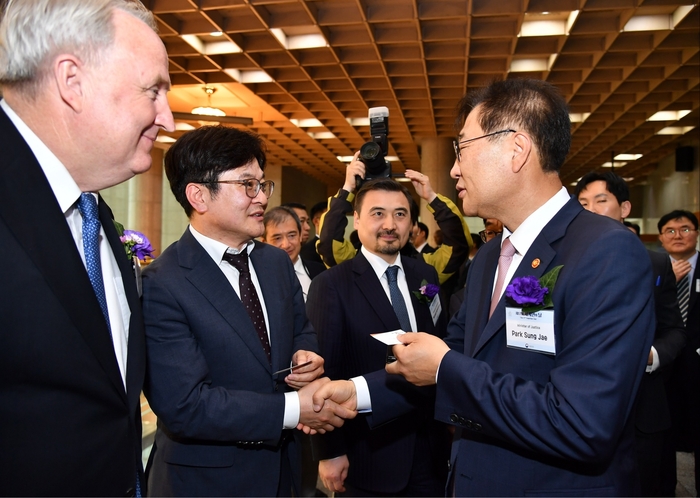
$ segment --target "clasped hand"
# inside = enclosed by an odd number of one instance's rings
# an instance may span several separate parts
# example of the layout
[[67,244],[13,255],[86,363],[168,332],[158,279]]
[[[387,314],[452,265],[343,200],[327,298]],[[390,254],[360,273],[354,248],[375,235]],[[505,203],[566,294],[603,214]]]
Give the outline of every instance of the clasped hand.
[[[299,423],[297,429],[302,430],[307,434],[325,433],[343,425],[346,419],[353,419],[356,415],[356,402],[335,394],[335,387],[328,387],[339,383],[346,382],[353,384],[349,381],[338,381],[332,382],[328,377],[315,380],[298,391],[301,411]],[[353,388],[353,399],[354,397],[354,386]]]

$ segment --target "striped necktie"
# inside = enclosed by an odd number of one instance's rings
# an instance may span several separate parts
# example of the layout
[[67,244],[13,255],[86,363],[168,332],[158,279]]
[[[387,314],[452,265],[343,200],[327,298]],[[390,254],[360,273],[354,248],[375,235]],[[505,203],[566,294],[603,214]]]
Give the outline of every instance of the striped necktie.
[[690,291],[689,279],[690,275],[684,276],[681,280],[677,282],[677,289],[678,303],[684,325],[686,324],[688,312]]

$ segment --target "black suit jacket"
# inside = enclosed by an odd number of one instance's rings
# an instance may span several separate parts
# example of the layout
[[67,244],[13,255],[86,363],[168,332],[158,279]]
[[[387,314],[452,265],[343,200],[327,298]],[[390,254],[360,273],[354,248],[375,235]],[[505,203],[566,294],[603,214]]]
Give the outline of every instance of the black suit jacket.
[[653,345],[659,356],[659,368],[651,373],[647,373],[643,376],[638,395],[635,421],[637,430],[647,434],[666,430],[671,427],[671,417],[668,405],[665,383],[670,377],[673,362],[682,350],[686,340],[686,333],[677,302],[676,281],[668,255],[652,251],[648,251],[652,263],[656,327]]
[[[394,330],[401,328],[393,308],[374,271],[363,254],[359,251],[356,257],[331,268],[313,280],[307,300],[307,313],[318,334],[321,353],[324,358],[326,374],[332,379],[346,379],[385,368],[387,346],[373,338],[369,334]],[[343,428],[326,435],[315,445],[316,459],[325,459],[347,454],[350,464],[347,483],[371,492],[393,493],[405,488],[416,461],[425,466],[437,464],[436,474],[442,463],[445,477],[448,454],[448,441],[444,426],[432,422],[432,389],[426,389],[424,408],[396,419],[370,432],[364,413],[346,422]],[[423,279],[437,284],[437,274],[433,268],[418,260],[401,258],[410,291],[418,290]],[[441,314],[437,324],[433,323],[428,304],[420,303],[412,292],[411,300],[419,330],[441,336],[445,326],[445,312]],[[414,460],[414,450],[417,444],[429,450]],[[398,375],[392,381],[404,381]]]
[[308,260],[301,256],[302,263],[307,273],[312,280],[321,273],[327,269],[322,263],[311,260]]
[[696,352],[700,347],[700,300],[698,290],[700,283],[700,260],[691,276],[688,314],[685,328],[687,336],[687,342],[680,354],[674,366],[673,373],[668,385],[669,395],[673,419],[677,448],[689,451],[700,449],[700,424],[697,419],[700,412],[700,355]]
[[322,259],[316,250],[316,244],[319,239],[318,237],[314,235],[302,246],[300,252],[300,256],[306,261],[311,261],[323,265]]
[[0,244],[0,259],[4,262],[0,295],[0,447],[0,493],[10,495],[80,495],[103,496],[133,494],[137,469],[141,472],[141,427],[139,398],[145,371],[145,354],[143,322],[133,272],[112,222],[111,212],[103,201],[99,202],[100,219],[119,266],[131,314],[129,333],[126,390],[123,384],[108,329],[70,230],[47,180],[33,154],[4,112],[0,110]]

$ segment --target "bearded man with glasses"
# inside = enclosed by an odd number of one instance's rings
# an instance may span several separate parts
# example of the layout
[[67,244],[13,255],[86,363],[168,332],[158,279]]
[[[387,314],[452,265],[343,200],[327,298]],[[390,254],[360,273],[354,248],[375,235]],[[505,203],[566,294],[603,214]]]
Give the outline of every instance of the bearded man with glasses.
[[145,392],[159,423],[147,471],[150,495],[159,496],[299,496],[300,458],[297,424],[301,422],[322,432],[344,423],[337,415],[353,418],[354,413],[331,404],[317,414],[311,406],[311,394],[321,382],[324,361],[318,354],[317,336],[307,320],[302,290],[288,255],[277,247],[253,241],[264,232],[263,217],[274,183],[264,179],[265,147],[261,137],[249,132],[219,126],[205,127],[184,134],[165,154],[165,170],[173,193],[191,221],[185,233],[144,271],[143,294],[148,366]]

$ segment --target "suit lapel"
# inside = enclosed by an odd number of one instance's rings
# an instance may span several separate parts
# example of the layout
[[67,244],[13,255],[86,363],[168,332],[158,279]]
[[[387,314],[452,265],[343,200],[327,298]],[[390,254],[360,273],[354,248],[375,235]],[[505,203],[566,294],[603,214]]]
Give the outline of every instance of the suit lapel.
[[[12,152],[3,164],[0,174],[0,214],[18,242],[41,273],[50,288],[118,391],[124,396],[125,392],[108,329],[68,225],[48,182],[36,159],[24,140],[11,123],[4,112],[0,110],[0,130],[2,150]],[[41,303],[37,303],[37,312],[40,312]]]
[[238,296],[221,270],[215,263],[187,229],[178,243],[179,262],[182,267],[190,269],[187,278],[202,294],[220,314],[226,321],[234,332],[239,335],[242,340],[250,350],[252,355],[264,366],[271,371],[270,365],[262,347],[252,322]]
[[141,305],[137,290],[133,265],[126,256],[124,248],[114,225],[112,211],[101,197],[98,204],[100,220],[120,271],[125,294],[131,313],[130,321],[128,325],[129,330],[126,380],[127,392],[130,402],[138,401],[143,381],[143,376],[145,369],[145,338]]
[[[528,250],[514,274],[512,279],[530,275],[539,278],[548,270],[557,253],[551,245],[564,236],[567,228],[573,219],[582,209],[580,205],[576,199],[571,199],[543,229]],[[505,327],[505,316],[506,300],[504,292],[492,316],[488,321],[479,337],[473,351],[473,355],[477,354],[492,337]],[[500,253],[500,243],[496,249],[496,263],[487,267],[492,269],[491,284],[495,276],[498,257]],[[490,305],[490,292],[489,296],[482,299],[482,306],[486,305],[486,316],[488,316],[488,309]],[[539,258],[539,263],[533,266],[533,262]]]
[[[402,258],[402,263],[406,277],[413,309],[415,314],[418,331],[422,331],[430,333],[434,333],[435,327],[430,310],[430,305],[420,302],[414,293],[420,288],[423,278],[418,272],[418,268],[416,266],[417,260],[406,258]],[[435,295],[435,299],[440,299],[439,295]]]
[[[355,275],[355,284],[379,317],[386,331],[401,329],[400,325],[393,308],[383,288],[370,264],[360,251],[352,261],[353,267],[353,271]],[[383,332],[378,330],[368,332]]]

